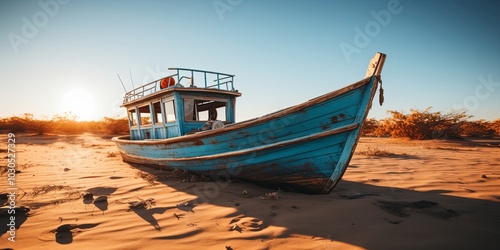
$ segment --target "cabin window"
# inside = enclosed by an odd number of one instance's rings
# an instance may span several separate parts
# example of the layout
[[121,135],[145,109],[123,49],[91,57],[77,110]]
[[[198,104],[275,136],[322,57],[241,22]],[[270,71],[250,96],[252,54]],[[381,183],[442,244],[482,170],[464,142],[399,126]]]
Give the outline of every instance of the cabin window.
[[145,105],[147,106],[143,106],[139,107],[139,114],[141,126],[145,126],[153,124],[152,123],[151,114],[149,105]]
[[153,103],[153,112],[156,124],[160,124],[164,123],[162,113],[161,114],[161,109],[160,102],[157,102]]
[[132,128],[132,126],[136,126],[138,125],[137,122],[137,118],[135,110],[136,109],[132,109],[128,111],[128,113],[129,123]]
[[226,110],[227,102],[222,101],[204,100],[185,98],[184,101],[184,110],[185,118],[184,116],[185,121],[202,121],[217,120],[226,121]]
[[183,99],[184,101],[184,120],[187,121],[196,121],[195,104],[195,100],[193,99]]
[[174,105],[174,101],[172,100],[164,103],[164,108],[165,112],[166,122],[172,122],[176,121],[175,110]]

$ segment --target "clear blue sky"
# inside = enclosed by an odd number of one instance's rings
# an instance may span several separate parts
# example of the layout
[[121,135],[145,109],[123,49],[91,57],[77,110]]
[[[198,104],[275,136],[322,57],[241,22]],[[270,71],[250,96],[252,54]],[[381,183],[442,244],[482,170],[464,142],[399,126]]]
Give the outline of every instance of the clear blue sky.
[[386,101],[382,108],[375,103],[368,117],[387,118],[386,110],[408,111],[433,106],[433,110],[446,112],[459,108],[467,108],[474,119],[500,119],[500,2],[484,0],[476,1],[391,0],[371,1],[313,1],[199,0],[195,1],[175,0],[165,1],[55,0],[26,1],[0,0],[0,71],[2,91],[0,117],[23,114],[27,112],[50,117],[71,109],[82,113],[67,100],[81,100],[88,103],[89,113],[81,115],[91,119],[125,115],[125,110],[119,107],[124,91],[117,77],[117,72],[122,77],[128,90],[132,88],[129,74],[131,70],[135,86],[165,75],[168,67],[197,68],[235,74],[235,87],[244,94],[237,102],[237,120],[245,120],[299,103],[359,80],[364,76],[369,59],[378,51],[386,53],[388,57],[382,74]]

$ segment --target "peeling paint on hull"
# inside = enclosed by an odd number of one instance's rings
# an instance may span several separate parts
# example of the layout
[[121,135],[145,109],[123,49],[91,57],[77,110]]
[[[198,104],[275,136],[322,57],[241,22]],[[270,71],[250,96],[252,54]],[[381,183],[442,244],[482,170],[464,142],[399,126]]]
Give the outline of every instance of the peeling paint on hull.
[[[302,103],[258,118],[229,125],[219,129],[201,132],[168,139],[150,140],[132,140],[127,136],[113,138],[122,156],[124,161],[173,169],[185,170],[197,173],[206,173],[239,178],[261,183],[287,187],[300,192],[319,194],[330,192],[340,180],[348,165],[358,142],[361,128],[371,106],[380,78],[381,67],[377,68],[373,58],[371,62],[366,78],[353,84]],[[382,65],[385,58],[383,54],[379,59]]]
[[202,132],[197,134],[184,136],[184,140],[174,139],[139,141],[129,140],[125,137],[113,138],[124,160],[133,163],[161,166],[166,168],[187,170],[198,173],[219,172],[224,175],[270,184],[285,185],[301,192],[314,193],[329,193],[341,177],[347,166],[358,139],[358,135],[376,90],[377,80],[374,76],[347,87],[342,91],[330,93],[320,98],[275,113],[271,115],[244,122],[231,125],[217,131]]

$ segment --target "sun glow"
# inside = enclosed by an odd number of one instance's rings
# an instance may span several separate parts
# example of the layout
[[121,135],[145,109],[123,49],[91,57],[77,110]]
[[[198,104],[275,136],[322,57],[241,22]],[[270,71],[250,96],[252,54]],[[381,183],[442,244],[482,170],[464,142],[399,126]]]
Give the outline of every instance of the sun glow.
[[79,117],[76,119],[82,121],[89,120],[93,120],[97,119],[96,114],[96,107],[95,100],[94,96],[90,93],[82,89],[73,89],[64,95],[61,103],[63,112],[70,112],[75,115]]

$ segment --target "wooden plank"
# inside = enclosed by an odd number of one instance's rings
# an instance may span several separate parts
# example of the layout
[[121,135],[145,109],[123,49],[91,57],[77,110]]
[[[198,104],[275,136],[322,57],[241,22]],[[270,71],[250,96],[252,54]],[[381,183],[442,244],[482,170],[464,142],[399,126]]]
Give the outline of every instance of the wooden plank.
[[386,55],[382,53],[378,52],[377,52],[374,57],[370,60],[367,71],[365,77],[366,78],[375,75],[379,76],[381,73],[383,66],[385,62]]
[[350,131],[355,129],[360,125],[356,124],[350,124],[336,129],[324,132],[310,135],[298,138],[291,139],[286,141],[279,142],[272,144],[259,146],[251,148],[214,155],[207,155],[191,157],[167,158],[151,158],[143,156],[135,156],[129,155],[129,157],[137,159],[138,161],[149,162],[155,161],[160,162],[177,162],[182,161],[205,160],[211,160],[221,158],[226,158],[233,157],[260,151],[264,151],[273,148],[277,148],[301,142],[309,141],[324,137]]

